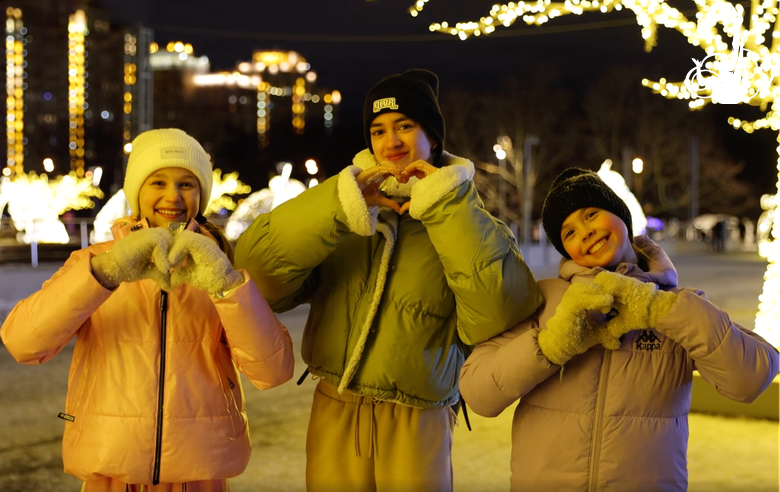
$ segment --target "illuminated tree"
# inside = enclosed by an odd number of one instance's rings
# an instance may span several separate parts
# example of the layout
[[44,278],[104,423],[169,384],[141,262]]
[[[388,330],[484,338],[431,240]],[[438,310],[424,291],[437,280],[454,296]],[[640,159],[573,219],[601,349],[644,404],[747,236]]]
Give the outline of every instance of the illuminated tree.
[[[563,2],[540,0],[532,3],[522,2],[493,5],[488,14],[478,20],[450,24],[446,22],[432,23],[428,29],[457,36],[463,40],[473,36],[489,35],[499,26],[510,27],[519,17],[529,25],[541,25],[556,17],[592,11],[605,13],[626,8],[634,13],[648,52],[655,46],[659,25],[678,31],[693,45],[702,48],[707,56],[701,60],[694,60],[694,68],[684,82],[669,82],[664,77],[657,81],[643,80],[643,85],[664,97],[689,101],[690,109],[699,109],[709,102],[722,103],[745,103],[759,108],[766,115],[756,121],[744,122],[733,117],[728,120],[735,127],[750,133],[764,127],[780,132],[780,107],[775,104],[780,91],[777,74],[780,63],[780,19],[777,0],[751,0],[748,29],[742,21],[743,7],[724,0],[693,0],[698,12],[694,20],[690,20],[680,11],[663,0],[567,0]],[[780,218],[772,221],[771,232],[758,251],[769,260],[769,265],[754,329],[776,346],[780,346],[780,232]],[[776,195],[761,201],[769,214],[774,214],[780,202],[780,137],[778,134],[778,186]],[[425,8],[428,0],[418,0],[408,11],[414,17]],[[724,40],[718,26],[733,41],[730,47]]]
[[14,178],[6,177],[0,178],[0,216],[6,207],[19,234],[16,239],[27,244],[32,242],[47,243],[69,243],[69,237],[64,225],[58,217],[69,210],[89,209],[95,206],[92,198],[103,198],[103,193],[97,186],[97,179],[91,177],[77,177],[75,170],[67,175],[60,176],[50,181],[46,174],[38,175],[33,172],[16,174]]

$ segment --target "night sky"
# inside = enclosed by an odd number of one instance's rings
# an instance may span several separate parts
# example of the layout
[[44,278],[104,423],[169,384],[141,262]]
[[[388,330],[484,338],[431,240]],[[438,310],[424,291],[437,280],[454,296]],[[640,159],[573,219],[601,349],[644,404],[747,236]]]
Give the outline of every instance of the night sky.
[[[451,23],[476,19],[488,12],[494,2],[480,1],[429,0],[425,10],[415,19],[406,12],[414,0],[354,0],[334,2],[306,0],[276,1],[243,0],[224,2],[209,0],[167,0],[163,2],[148,0],[92,0],[111,11],[112,21],[123,24],[142,23],[154,29],[156,41],[162,45],[174,39],[192,43],[196,55],[209,56],[213,71],[233,69],[237,62],[249,60],[256,49],[295,50],[304,56],[318,74],[318,86],[340,90],[342,94],[341,127],[354,128],[355,136],[349,143],[357,152],[362,144],[360,129],[363,98],[372,85],[384,76],[417,67],[430,69],[439,75],[442,90],[455,86],[484,91],[499,87],[501,78],[512,75],[523,77],[544,66],[557,67],[573,90],[583,86],[613,66],[637,64],[648,79],[682,80],[693,66],[691,58],[703,59],[704,51],[692,46],[676,31],[660,27],[657,46],[647,54],[632,12],[595,13],[557,18],[542,27],[530,27],[519,21],[509,28],[499,28],[493,35],[460,42],[456,37],[428,31],[429,24],[446,20]],[[767,129],[748,135],[729,128],[725,119],[731,115],[752,119],[762,116],[755,107],[710,105],[704,109],[722,126],[724,143],[735,158],[748,162],[747,178],[763,185],[762,192],[773,192],[775,180],[775,134]],[[693,3],[687,2],[677,6],[684,11],[692,9]],[[668,104],[685,104],[669,100]]]

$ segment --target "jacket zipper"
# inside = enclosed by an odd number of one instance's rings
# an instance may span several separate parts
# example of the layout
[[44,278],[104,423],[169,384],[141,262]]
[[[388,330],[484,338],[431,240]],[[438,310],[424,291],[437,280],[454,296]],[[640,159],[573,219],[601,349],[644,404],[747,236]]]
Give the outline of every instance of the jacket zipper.
[[611,351],[604,349],[604,357],[601,368],[599,380],[599,387],[597,395],[597,404],[594,417],[594,428],[592,436],[590,459],[589,482],[588,490],[593,492],[597,491],[599,466],[599,460],[601,443],[603,426],[603,417],[607,388],[609,369],[611,358]]
[[166,347],[167,319],[167,291],[161,291],[160,306],[161,319],[160,322],[160,363],[158,393],[157,423],[156,430],[156,442],[153,475],[153,485],[159,484],[162,440],[163,408]]

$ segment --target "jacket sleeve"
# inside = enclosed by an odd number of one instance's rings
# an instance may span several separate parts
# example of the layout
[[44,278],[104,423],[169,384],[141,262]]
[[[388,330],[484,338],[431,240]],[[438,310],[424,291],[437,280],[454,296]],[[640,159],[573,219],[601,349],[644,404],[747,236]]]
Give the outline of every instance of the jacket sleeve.
[[378,211],[377,207],[368,208],[354,178],[360,170],[355,166],[350,166],[337,175],[289,200],[268,213],[258,216],[250,226],[238,239],[234,256],[236,268],[246,269],[274,311],[283,312],[309,301],[317,283],[315,268],[349,235],[355,233],[370,237],[375,231]]
[[760,336],[741,327],[730,320],[728,314],[709,302],[701,291],[686,289],[678,292],[678,298],[669,310],[660,320],[656,329],[682,346],[693,360],[703,379],[713,386],[722,395],[739,402],[750,403],[764,391],[778,373],[778,351]]
[[40,290],[18,303],[8,315],[0,330],[0,338],[16,361],[26,364],[41,364],[51,359],[62,350],[81,327],[89,323],[89,318],[110,296],[113,292],[102,287],[92,275],[90,261],[94,255],[88,248],[72,253],[68,260],[50,279],[45,282]]
[[244,373],[253,385],[262,390],[277,386],[291,379],[293,375],[294,357],[291,338],[287,330],[276,317],[268,304],[262,296],[246,271],[242,271],[246,281],[221,299],[214,299],[214,304],[218,312],[232,356],[239,370]]
[[[510,230],[486,211],[469,176],[458,175],[446,167],[416,183],[412,193],[410,214],[422,221],[443,265],[448,284],[456,298],[459,336],[468,346],[480,343],[510,328],[534,313],[541,303],[541,298],[533,275],[524,261],[518,246]],[[453,165],[448,168],[461,168],[464,166]]]
[[477,414],[488,417],[496,417],[506,408],[525,395],[560,369],[549,361],[541,352],[537,342],[538,333],[555,311],[560,294],[545,289],[544,280],[541,284],[546,300],[536,313],[516,326],[478,345],[468,357],[460,373],[460,391],[463,398]]

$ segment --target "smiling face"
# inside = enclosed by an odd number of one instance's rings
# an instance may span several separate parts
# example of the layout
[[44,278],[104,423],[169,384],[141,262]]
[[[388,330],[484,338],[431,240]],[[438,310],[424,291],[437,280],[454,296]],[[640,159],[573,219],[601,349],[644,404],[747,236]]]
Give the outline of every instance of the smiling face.
[[373,153],[379,162],[388,162],[400,170],[418,160],[423,160],[431,164],[432,152],[436,145],[434,141],[430,139],[420,124],[398,112],[388,112],[377,116],[370,125],[371,142]]
[[579,209],[568,216],[561,227],[561,239],[565,250],[574,262],[579,265],[589,267],[601,267],[606,269],[613,270],[621,263],[625,262],[636,263],[637,258],[630,241],[626,224],[616,215],[608,211],[594,207]]
[[158,170],[151,174],[144,182],[139,191],[140,216],[147,219],[152,227],[167,227],[169,222],[187,222],[198,215],[200,202],[200,185],[196,176],[187,169],[173,167]]

